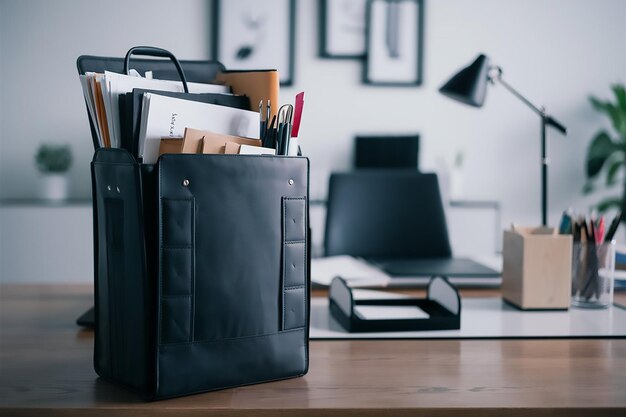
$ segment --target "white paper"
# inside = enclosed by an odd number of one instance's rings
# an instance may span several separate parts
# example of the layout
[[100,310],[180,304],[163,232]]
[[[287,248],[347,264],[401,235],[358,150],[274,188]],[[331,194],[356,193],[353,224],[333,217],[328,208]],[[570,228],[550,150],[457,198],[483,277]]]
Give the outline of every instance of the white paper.
[[87,75],[79,75],[81,85],[88,110],[90,119],[93,124],[96,133],[99,146],[104,146],[104,142],[101,136],[100,130],[98,125],[95,107],[95,102],[92,93],[89,80]]
[[210,131],[215,133],[238,136],[255,139],[259,139],[259,113],[251,111],[157,95],[145,92],[140,134],[139,135],[139,150],[144,162],[150,164],[157,162],[161,138],[183,136],[185,128],[191,128]]
[[364,286],[384,286],[390,281],[390,276],[378,268],[363,260],[346,255],[328,257],[312,259],[311,264],[311,280],[315,283],[327,286],[331,283],[332,279],[338,276],[346,280],[351,287]]
[[[104,71],[103,93],[111,138],[112,146],[119,147],[121,136],[121,132],[119,110],[119,95],[132,92],[135,88],[177,92],[184,92],[182,82],[176,81],[152,79],[126,75],[108,71]],[[194,83],[188,82],[189,93],[214,93],[225,94],[230,93],[229,87],[221,85]]]
[[395,293],[387,291],[379,291],[373,290],[356,288],[352,290],[352,296],[354,300],[360,300],[383,299],[409,299],[414,297],[405,294]]
[[275,149],[263,147],[253,146],[242,144],[239,150],[239,154],[243,154],[264,155],[275,155],[276,151]]
[[354,312],[358,314],[362,319],[369,320],[385,320],[408,319],[426,319],[430,317],[430,315],[417,306],[372,306],[358,305],[354,307]]

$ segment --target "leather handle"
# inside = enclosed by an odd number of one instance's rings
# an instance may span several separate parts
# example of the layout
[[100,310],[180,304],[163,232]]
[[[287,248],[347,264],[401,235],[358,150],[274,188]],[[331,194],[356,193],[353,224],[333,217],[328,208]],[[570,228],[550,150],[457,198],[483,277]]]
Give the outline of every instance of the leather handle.
[[184,91],[185,93],[189,93],[187,82],[182,68],[176,57],[170,52],[164,49],[150,46],[137,46],[130,49],[127,53],[124,60],[124,73],[128,75],[129,73],[129,64],[131,55],[169,58],[175,65],[183,85]]

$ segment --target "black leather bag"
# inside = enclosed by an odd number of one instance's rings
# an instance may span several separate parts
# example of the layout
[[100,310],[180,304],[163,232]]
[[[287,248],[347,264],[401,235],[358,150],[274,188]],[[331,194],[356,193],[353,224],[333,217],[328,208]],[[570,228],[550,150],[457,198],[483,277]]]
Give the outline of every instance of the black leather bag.
[[151,400],[304,375],[308,369],[308,353],[310,266],[310,236],[308,214],[308,158],[244,155],[225,155],[165,154],[154,165],[140,164],[124,149],[97,149],[91,165],[92,177],[95,265],[95,333],[94,366],[99,376],[133,389]]

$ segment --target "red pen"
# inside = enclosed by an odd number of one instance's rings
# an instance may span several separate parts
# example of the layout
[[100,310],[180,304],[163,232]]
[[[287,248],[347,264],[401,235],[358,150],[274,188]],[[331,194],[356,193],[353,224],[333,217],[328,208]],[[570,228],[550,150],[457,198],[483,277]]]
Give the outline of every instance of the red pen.
[[603,242],[604,238],[605,230],[605,225],[604,218],[605,217],[601,216],[600,217],[597,221],[596,230],[596,242],[597,244],[601,244]]
[[302,93],[297,94],[295,98],[295,109],[293,121],[293,127],[291,137],[298,137],[299,130],[301,121],[304,104],[304,92],[300,92]]

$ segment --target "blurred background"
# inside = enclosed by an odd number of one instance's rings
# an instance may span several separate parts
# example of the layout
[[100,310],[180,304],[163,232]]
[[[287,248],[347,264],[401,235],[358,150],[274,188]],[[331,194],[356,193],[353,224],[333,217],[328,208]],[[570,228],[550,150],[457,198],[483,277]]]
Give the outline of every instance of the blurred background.
[[[483,109],[474,109],[451,100],[438,93],[439,87],[482,52],[504,69],[506,79],[536,103],[541,104],[569,128],[566,136],[550,131],[549,223],[555,224],[568,206],[586,214],[607,197],[621,198],[624,189],[623,158],[612,171],[609,188],[601,176],[593,192],[585,194],[587,149],[599,129],[615,132],[610,120],[590,104],[589,95],[613,101],[612,85],[624,83],[626,68],[623,40],[626,36],[626,2],[619,0],[424,0],[421,24],[421,85],[385,86],[362,83],[363,60],[320,58],[320,2],[316,0],[296,0],[295,15],[292,85],[281,88],[281,101],[292,101],[297,92],[306,91],[306,105],[300,134],[302,151],[311,160],[311,212],[315,246],[321,246],[328,179],[331,172],[352,170],[354,161],[354,138],[358,135],[419,135],[419,170],[438,173],[447,203],[449,226],[455,254],[476,255],[497,253],[501,247],[501,231],[513,222],[528,225],[540,224],[540,119],[500,86],[491,87]],[[123,56],[132,45],[154,45],[170,50],[180,59],[210,59],[213,29],[212,2],[203,0],[153,1],[108,0],[105,4],[75,0],[0,0],[0,281],[57,282],[90,282],[93,278],[93,259],[89,165],[93,150],[87,114],[76,70],[76,58],[80,55]]]

